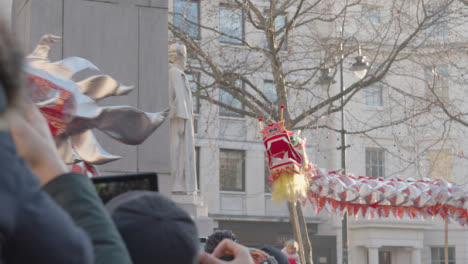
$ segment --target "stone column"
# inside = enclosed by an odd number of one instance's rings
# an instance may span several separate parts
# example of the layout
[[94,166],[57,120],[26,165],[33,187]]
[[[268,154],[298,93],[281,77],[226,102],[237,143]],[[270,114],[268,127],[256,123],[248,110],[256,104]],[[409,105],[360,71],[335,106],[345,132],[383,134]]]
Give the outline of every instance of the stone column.
[[379,260],[378,247],[368,247],[368,264],[379,264]]
[[411,264],[421,264],[421,249],[419,248],[412,248],[411,255]]

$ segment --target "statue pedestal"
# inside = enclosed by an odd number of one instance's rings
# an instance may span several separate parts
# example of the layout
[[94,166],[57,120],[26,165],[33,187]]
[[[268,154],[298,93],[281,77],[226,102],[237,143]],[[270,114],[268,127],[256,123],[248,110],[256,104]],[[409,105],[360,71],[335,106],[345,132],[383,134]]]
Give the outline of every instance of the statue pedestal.
[[208,208],[201,197],[197,194],[176,193],[172,193],[172,199],[177,205],[181,207],[189,213],[193,219],[197,226],[199,234],[199,237],[203,237],[205,238],[213,232],[214,224],[212,219],[208,215]]

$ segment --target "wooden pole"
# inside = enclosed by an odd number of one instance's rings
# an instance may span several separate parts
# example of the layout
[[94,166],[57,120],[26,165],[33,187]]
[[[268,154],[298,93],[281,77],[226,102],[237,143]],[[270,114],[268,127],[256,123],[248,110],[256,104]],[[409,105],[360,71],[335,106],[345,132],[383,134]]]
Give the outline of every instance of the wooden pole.
[[306,259],[304,253],[304,245],[302,239],[301,231],[298,219],[296,208],[296,202],[292,202],[288,201],[288,206],[290,213],[290,221],[292,225],[296,241],[298,242],[299,246],[299,252],[298,252],[300,259],[301,263],[306,263]]
[[305,264],[313,264],[313,256],[312,245],[310,240],[306,221],[303,212],[301,204],[298,202],[297,204],[296,202],[296,207],[298,216],[299,224],[302,231],[302,236],[304,244],[303,243],[304,249],[304,255],[306,259],[306,260]]
[[448,264],[448,218],[446,214],[445,219],[445,237],[444,250],[445,264]]

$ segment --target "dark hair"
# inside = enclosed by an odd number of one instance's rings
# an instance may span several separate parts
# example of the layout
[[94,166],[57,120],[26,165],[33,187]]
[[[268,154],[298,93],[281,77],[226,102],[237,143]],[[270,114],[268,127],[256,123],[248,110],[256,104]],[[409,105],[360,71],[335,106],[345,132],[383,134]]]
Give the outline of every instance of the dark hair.
[[236,236],[232,231],[228,230],[218,230],[214,232],[207,238],[205,246],[205,252],[209,253],[213,253],[214,250],[220,242],[224,239],[229,239],[235,242],[239,242]]
[[278,264],[287,264],[291,263],[288,261],[288,259],[285,254],[278,249],[270,245],[264,245],[259,248],[259,249],[267,253],[271,256],[274,257]]
[[[19,46],[13,38],[12,35],[5,25],[5,24],[0,21],[0,91],[0,112],[4,112],[5,106],[12,107],[16,102],[23,86],[23,55],[19,48]],[[5,98],[1,97],[6,97],[6,103]]]

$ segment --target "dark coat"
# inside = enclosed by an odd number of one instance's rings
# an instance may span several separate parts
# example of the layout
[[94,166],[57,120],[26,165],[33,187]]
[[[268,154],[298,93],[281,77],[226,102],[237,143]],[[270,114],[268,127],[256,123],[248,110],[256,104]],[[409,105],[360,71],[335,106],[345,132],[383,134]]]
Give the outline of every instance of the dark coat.
[[44,186],[44,190],[66,211],[70,214],[77,225],[82,228],[88,233],[92,240],[94,250],[95,264],[132,264],[131,259],[124,243],[112,220],[96,192],[94,187],[90,179],[83,175],[74,173],[69,173],[56,178]]
[[25,163],[17,155],[11,135],[5,132],[0,132],[0,166],[1,170],[0,185],[0,263],[12,263],[19,264],[23,263],[48,264],[54,263],[79,264],[93,263],[93,253],[90,239],[83,230],[76,226],[71,217],[58,206],[40,187],[39,181],[31,172]]

